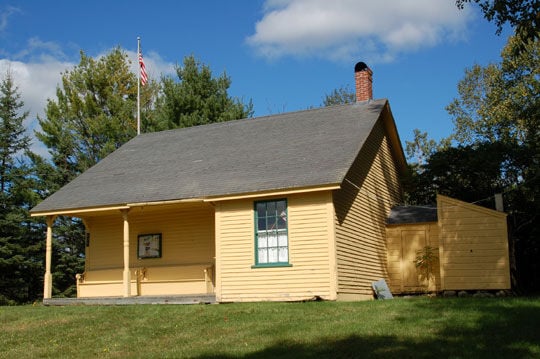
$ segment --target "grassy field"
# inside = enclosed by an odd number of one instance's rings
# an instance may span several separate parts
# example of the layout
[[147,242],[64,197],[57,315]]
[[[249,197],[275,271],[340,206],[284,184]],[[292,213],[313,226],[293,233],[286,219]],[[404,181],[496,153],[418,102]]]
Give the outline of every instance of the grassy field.
[[0,307],[0,358],[92,357],[177,358],[368,358],[376,357],[405,358],[439,357],[444,358],[540,358],[540,298],[431,298],[416,298],[351,303],[333,302],[283,303],[246,303],[214,305],[162,305],[45,307],[41,306]]

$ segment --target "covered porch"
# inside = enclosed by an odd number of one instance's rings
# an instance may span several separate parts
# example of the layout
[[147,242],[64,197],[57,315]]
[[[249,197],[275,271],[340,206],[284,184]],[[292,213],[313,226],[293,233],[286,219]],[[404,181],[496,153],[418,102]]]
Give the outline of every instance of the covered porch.
[[85,270],[73,279],[77,286],[77,304],[99,303],[103,301],[120,304],[129,302],[118,298],[141,298],[137,302],[186,302],[214,302],[215,274],[215,251],[214,208],[211,203],[200,200],[180,200],[172,201],[128,204],[124,206],[101,208],[88,208],[63,212],[43,213],[33,215],[45,215],[47,219],[46,258],[46,269],[44,281],[44,303],[52,305],[60,300],[52,297],[52,257],[54,225],[55,218],[60,215],[82,218],[86,230],[85,243]]

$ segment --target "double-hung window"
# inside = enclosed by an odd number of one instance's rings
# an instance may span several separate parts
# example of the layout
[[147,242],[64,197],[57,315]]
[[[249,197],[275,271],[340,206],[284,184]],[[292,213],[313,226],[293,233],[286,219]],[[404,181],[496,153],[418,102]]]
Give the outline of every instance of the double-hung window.
[[259,201],[255,203],[255,260],[256,266],[272,266],[289,265],[289,251],[287,221],[287,203],[286,199],[278,199],[280,200]]

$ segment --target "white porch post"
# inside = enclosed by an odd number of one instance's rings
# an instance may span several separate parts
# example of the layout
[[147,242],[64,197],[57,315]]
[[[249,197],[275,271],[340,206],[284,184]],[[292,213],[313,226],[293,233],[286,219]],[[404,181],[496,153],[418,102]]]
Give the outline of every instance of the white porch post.
[[43,299],[50,299],[52,296],[52,275],[51,271],[52,253],[52,227],[56,216],[47,216],[46,221],[47,225],[46,244],[45,268],[44,283],[44,288]]
[[124,268],[123,273],[124,297],[128,297],[131,296],[131,280],[130,269],[129,254],[130,256],[129,247],[129,224],[128,215],[129,209],[124,209],[126,210],[121,210],[123,218],[123,246]]

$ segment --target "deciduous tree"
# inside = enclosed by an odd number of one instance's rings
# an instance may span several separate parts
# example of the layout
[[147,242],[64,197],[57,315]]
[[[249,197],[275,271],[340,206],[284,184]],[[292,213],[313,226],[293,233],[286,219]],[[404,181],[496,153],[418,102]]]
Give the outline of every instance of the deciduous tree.
[[515,28],[515,32],[522,42],[514,50],[520,51],[523,50],[523,45],[531,41],[537,41],[540,36],[540,3],[536,0],[456,0],[456,4],[461,10],[466,3],[474,2],[480,6],[485,18],[489,21],[494,22],[497,27],[497,33],[501,34],[504,24],[508,24]]
[[336,89],[335,89],[330,93],[325,95],[325,97],[323,100],[323,106],[328,106],[353,103],[356,101],[356,96],[354,91],[350,87],[346,86],[342,86]]
[[446,108],[454,121],[454,132],[451,138],[457,146],[437,151],[430,156],[425,164],[408,178],[409,194],[413,201],[432,199],[437,192],[471,202],[478,202],[483,205],[492,206],[494,201],[485,202],[497,192],[504,192],[505,210],[509,215],[511,234],[510,248],[514,258],[515,285],[524,290],[540,290],[540,224],[540,103],[540,45],[538,41],[529,42],[518,52],[515,48],[523,46],[517,38],[511,38],[501,55],[502,59],[500,63],[483,66],[476,65],[466,71],[464,79],[458,84],[458,97]]

